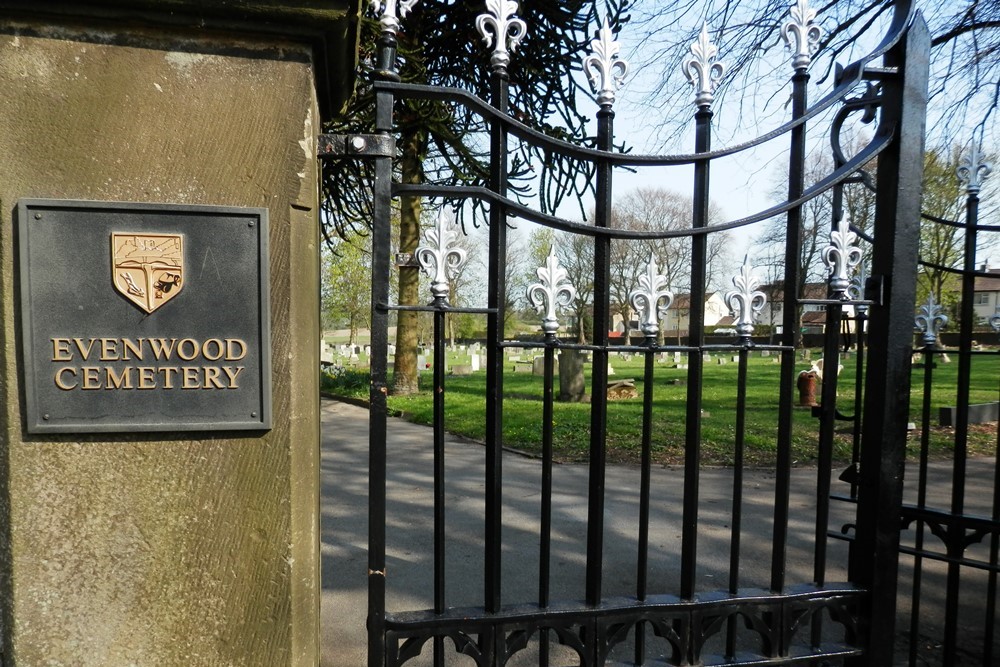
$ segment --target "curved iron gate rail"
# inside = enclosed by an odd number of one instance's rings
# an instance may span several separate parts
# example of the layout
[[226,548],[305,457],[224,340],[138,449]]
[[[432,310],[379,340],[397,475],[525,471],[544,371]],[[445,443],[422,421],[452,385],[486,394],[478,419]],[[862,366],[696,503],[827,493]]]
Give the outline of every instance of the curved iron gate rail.
[[[536,133],[508,115],[508,42],[512,3],[487,2],[490,13],[481,20],[494,45],[489,103],[457,90],[402,84],[395,73],[397,2],[385,2],[376,78],[376,136],[326,139],[321,154],[346,153],[375,160],[370,440],[369,665],[403,665],[431,644],[435,665],[444,665],[445,640],[479,666],[503,665],[530,642],[537,643],[538,664],[548,664],[550,638],[571,649],[582,665],[605,665],[612,648],[628,637],[635,647],[635,664],[645,664],[646,629],[669,643],[669,665],[704,664],[709,639],[725,636],[725,664],[849,663],[888,665],[892,645],[874,640],[893,631],[898,531],[905,432],[920,179],[929,40],[925,26],[906,1],[897,3],[890,29],[876,51],[845,68],[832,91],[810,107],[806,98],[810,49],[804,31],[795,45],[792,116],[787,124],[744,145],[711,150],[712,94],[719,71],[705,31],[687,67],[696,91],[695,154],[676,156],[636,156],[612,152],[615,51],[605,46],[596,149],[583,149]],[[645,357],[637,586],[634,598],[607,598],[603,593],[605,521],[605,445],[610,316],[609,256],[612,239],[666,238],[671,232],[635,233],[611,229],[612,168],[623,166],[694,165],[691,247],[691,304],[705,302],[707,234],[787,214],[784,335],[776,350],[781,360],[770,585],[765,591],[739,587],[745,401],[749,355],[754,346],[750,338],[756,301],[755,281],[747,265],[729,300],[740,320],[737,338],[730,345],[706,346],[702,308],[691,308],[688,345],[657,346],[655,313],[664,297],[654,265],[633,303],[647,324],[643,344],[613,347]],[[827,582],[827,532],[835,379],[824,383],[818,496],[813,581],[792,582],[787,575],[793,391],[798,330],[795,305],[803,303],[796,260],[803,203],[829,189],[837,190],[874,156],[879,156],[873,269],[864,297],[848,294],[846,280],[852,241],[846,226],[833,226],[829,297],[811,302],[827,307],[829,321],[838,322],[844,306],[869,307],[867,386],[861,430],[857,528],[847,583]],[[434,318],[434,608],[423,612],[386,612],[386,385],[389,313],[394,310],[428,311]],[[484,312],[488,317],[483,605],[464,609],[449,609],[445,595],[444,395],[445,390],[444,317],[447,312]],[[479,198],[489,203],[490,264],[487,308],[458,310],[447,303],[446,275],[432,284],[433,302],[427,306],[394,306],[389,299],[390,199],[403,194]],[[538,600],[513,604],[502,600],[504,348],[541,348],[545,359]],[[585,595],[582,603],[550,601],[552,482],[552,403],[555,350],[584,349],[593,353]],[[548,309],[542,342],[503,340],[507,216],[594,238],[594,344],[569,346],[556,338],[555,302],[567,297],[558,266],[550,259],[531,301]],[[653,356],[667,350],[688,355],[684,485],[679,596],[657,595],[647,582]],[[444,98],[481,114],[490,127],[491,181],[488,190],[392,183],[393,102],[396,97]],[[703,352],[728,351],[739,358],[729,585],[724,591],[704,591],[697,584]],[[588,226],[535,212],[507,198],[506,161],[510,136],[596,165],[596,223]],[[708,226],[710,161],[747,149],[786,133],[790,141],[788,199],[778,207],[722,225]],[[869,146],[809,189],[803,185],[807,123],[831,107],[841,115],[878,108],[877,130]],[[423,266],[440,274],[449,259],[448,233],[441,220]],[[738,617],[759,645],[750,655],[736,639]],[[824,610],[839,627],[842,641],[830,642],[822,627]],[[796,29],[807,31],[814,15],[800,3]],[[856,100],[849,96],[861,82],[873,83],[875,91]]]

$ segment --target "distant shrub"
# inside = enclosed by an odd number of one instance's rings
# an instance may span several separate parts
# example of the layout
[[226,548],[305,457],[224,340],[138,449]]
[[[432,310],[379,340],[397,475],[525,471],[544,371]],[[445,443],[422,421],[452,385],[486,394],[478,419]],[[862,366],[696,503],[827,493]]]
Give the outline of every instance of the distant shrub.
[[320,385],[321,391],[338,396],[344,396],[356,398],[368,398],[370,381],[370,375],[368,371],[351,370],[338,365],[334,365],[323,368],[320,378]]

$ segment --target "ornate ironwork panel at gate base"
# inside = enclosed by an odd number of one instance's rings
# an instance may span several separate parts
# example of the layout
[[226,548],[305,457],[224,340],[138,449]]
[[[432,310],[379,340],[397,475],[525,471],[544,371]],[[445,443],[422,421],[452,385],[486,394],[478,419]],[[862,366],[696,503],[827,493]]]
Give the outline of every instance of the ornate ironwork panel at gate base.
[[[369,665],[470,664],[483,666],[528,664],[821,664],[890,665],[895,613],[899,529],[907,413],[929,36],[923,21],[907,1],[896,3],[883,40],[869,55],[842,68],[829,92],[810,105],[806,95],[816,13],[799,1],[784,32],[793,51],[790,116],[778,128],[736,148],[711,149],[713,90],[724,71],[706,28],[683,67],[695,89],[694,153],[674,156],[636,156],[614,150],[614,101],[620,75],[627,69],[605,24],[584,67],[592,71],[599,107],[595,148],[582,148],[534,131],[508,112],[508,68],[514,45],[530,28],[514,16],[518,3],[489,1],[478,26],[492,50],[489,100],[459,90],[402,83],[396,73],[396,32],[414,2],[385,2],[373,87],[377,105],[374,137],[326,137],[321,155],[374,160],[373,288],[370,414]],[[393,572],[386,568],[394,527],[414,519],[389,513],[387,467],[395,453],[387,444],[386,394],[389,315],[400,310],[424,311],[434,320],[433,352],[428,352],[434,390],[432,507],[427,611],[389,609]],[[689,304],[704,303],[708,295],[708,248],[712,235],[775,218],[785,220],[785,261],[777,286],[784,304],[778,339],[766,344],[752,338],[766,294],[748,260],[725,297],[735,321],[732,336],[707,342],[704,311],[689,307],[686,338],[674,344],[664,341],[659,326],[673,296],[653,257],[628,296],[641,336],[612,345],[610,264],[612,245],[681,238],[689,258]],[[793,496],[793,421],[813,418],[795,411],[799,307],[825,311],[828,329],[836,330],[847,312],[867,310],[867,349],[857,414],[857,491],[847,520],[830,515],[838,374],[824,378],[808,519]],[[427,234],[416,258],[432,279],[429,305],[396,305],[389,300],[391,198],[475,199],[488,209],[489,258],[487,302],[479,308],[458,308],[449,303],[448,270],[464,261],[445,214]],[[482,533],[474,536],[450,533],[447,513],[460,495],[448,482],[444,317],[453,312],[478,313],[487,320],[484,452],[473,511],[482,513]],[[489,132],[491,175],[489,188],[393,182],[394,103],[403,98],[434,99],[479,115]],[[553,251],[528,290],[528,301],[544,314],[539,337],[512,340],[504,337],[508,221],[525,221],[587,239],[593,250],[593,342],[571,343],[558,338],[560,312],[578,296]],[[512,141],[593,164],[595,205],[592,225],[538,212],[508,196],[508,145]],[[786,202],[727,223],[708,224],[711,161],[777,140],[787,142],[789,183]],[[682,167],[693,169],[691,227],[678,232],[616,229],[612,221],[613,170]],[[584,488],[568,499],[557,487],[553,456],[555,355],[569,350],[590,356],[590,440]],[[511,350],[536,356],[542,390],[537,487],[512,489],[505,474],[505,388]],[[610,487],[607,453],[609,362],[623,353],[644,361],[634,440],[642,458],[632,488]],[[702,488],[705,372],[710,355],[734,364],[732,459],[723,500]],[[656,360],[673,354],[683,378],[683,461],[673,473],[678,500],[665,503],[652,476],[654,393],[662,383]],[[778,415],[768,434],[775,444],[763,501],[752,497],[743,453],[749,436],[747,388],[765,353],[780,380],[770,400]],[[803,204],[833,192],[825,294],[804,294],[798,261]],[[877,157],[875,226],[860,236],[837,209],[838,193]],[[806,128],[832,116],[832,167],[827,175],[806,186]],[[508,517],[525,493],[537,499],[532,552],[514,546]],[[875,124],[870,142],[849,156],[839,149],[839,127],[854,113],[866,113]],[[554,577],[573,564],[579,565],[578,594],[552,600]],[[635,502],[636,514],[625,534],[608,518],[619,502]],[[469,550],[477,575],[445,558],[449,547],[460,542]],[[854,525],[849,555],[827,536],[844,522]],[[872,259],[867,280],[855,287],[862,242]],[[555,563],[560,541],[580,537],[580,550]],[[453,598],[468,599],[470,587],[482,587],[472,607],[454,607]],[[838,367],[837,339],[825,350],[826,369]],[[607,556],[625,542],[633,555],[625,564]],[[509,594],[527,579],[537,586],[537,595]],[[719,503],[726,507],[723,519],[710,518]],[[629,592],[616,583],[628,569]]]

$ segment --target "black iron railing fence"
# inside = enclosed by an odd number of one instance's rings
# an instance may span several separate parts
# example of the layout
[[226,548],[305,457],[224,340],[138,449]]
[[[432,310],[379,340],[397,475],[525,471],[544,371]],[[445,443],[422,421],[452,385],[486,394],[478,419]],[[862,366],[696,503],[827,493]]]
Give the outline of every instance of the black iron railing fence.
[[[778,128],[740,146],[711,149],[713,89],[722,72],[706,29],[685,66],[696,92],[695,152],[677,156],[639,156],[613,151],[616,50],[607,25],[600,33],[597,148],[589,149],[557,141],[522,124],[509,115],[508,40],[516,3],[487,2],[486,35],[494,47],[488,102],[460,90],[400,83],[395,73],[397,3],[386,2],[375,77],[376,135],[346,140],[346,153],[375,160],[373,248],[369,543],[369,666],[463,662],[483,666],[552,662],[600,665],[621,661],[620,646],[630,645],[630,664],[890,664],[895,617],[897,552],[906,433],[919,196],[929,40],[926,27],[908,2],[897,2],[885,40],[870,54],[844,68],[830,93],[808,105],[809,30],[816,15],[800,2],[793,14],[790,45],[794,51],[791,118]],[[786,216],[785,311],[780,343],[756,347],[750,338],[763,295],[748,263],[726,297],[737,318],[737,333],[728,344],[706,346],[704,311],[692,307],[686,346],[657,345],[658,314],[669,297],[651,259],[647,280],[633,291],[633,306],[646,326],[642,344],[613,347],[643,357],[642,424],[636,435],[641,453],[633,596],[608,595],[605,579],[624,565],[607,562],[607,391],[611,313],[609,264],[611,243],[682,236],[689,239],[691,303],[705,301],[708,235],[776,217]],[[828,323],[837,324],[846,308],[866,308],[868,355],[860,358],[856,432],[857,484],[849,495],[857,507],[848,577],[832,576],[829,549],[832,446],[836,413],[836,372],[823,383],[813,530],[802,530],[791,506],[792,432],[795,393],[801,206],[831,189],[836,193],[876,156],[878,160],[876,221],[871,237],[873,267],[862,293],[849,291],[857,256],[857,236],[838,213],[832,222],[828,298],[812,302],[826,306]],[[386,603],[388,522],[386,468],[388,456],[386,419],[388,323],[391,311],[428,311],[434,318],[433,538],[430,610],[389,612]],[[447,593],[456,585],[448,558],[449,534],[445,436],[447,426],[444,316],[450,312],[474,312],[487,316],[485,457],[482,475],[481,604],[453,609]],[[445,217],[427,238],[425,270],[437,275],[427,306],[393,304],[389,299],[391,198],[402,196],[481,200],[489,208],[489,298],[484,308],[454,309],[447,300],[448,231]],[[572,346],[557,340],[557,307],[571,290],[554,261],[541,269],[532,302],[547,311],[541,343],[504,339],[507,221],[511,216],[593,239],[594,343]],[[554,387],[556,351],[583,350],[592,355],[588,482],[578,502],[586,507],[582,601],[552,599]],[[491,175],[489,188],[393,183],[393,108],[397,97],[445,100],[481,115],[490,130]],[[505,542],[504,411],[505,349],[541,350],[543,363],[537,554],[510,553]],[[699,550],[708,500],[700,487],[705,353],[732,355],[737,365],[732,477],[724,585],[706,585],[698,573],[708,555]],[[656,354],[666,351],[686,354],[686,396],[677,582],[651,578],[651,560],[662,557],[649,541],[652,519],[670,510],[650,502]],[[592,226],[542,214],[507,197],[508,144],[512,137],[595,165],[595,218]],[[788,200],[767,210],[722,224],[709,225],[708,202],[712,161],[784,136],[788,142]],[[693,166],[691,228],[677,231],[630,231],[612,228],[612,175],[615,167]],[[781,357],[771,506],[749,508],[744,502],[744,457],[750,351],[767,349]],[[806,127],[828,110],[837,110],[833,141],[845,116],[875,108],[876,129],[869,144],[809,187],[805,187]],[[752,508],[770,527],[766,585],[746,587],[746,520]],[[537,593],[533,600],[505,598],[504,564],[514,558],[536,566]],[[789,544],[803,536],[812,566],[811,577],[790,568]],[[826,348],[828,367],[837,368],[835,339]],[[874,86],[860,99],[851,96],[864,83]],[[328,156],[344,142],[327,138]]]

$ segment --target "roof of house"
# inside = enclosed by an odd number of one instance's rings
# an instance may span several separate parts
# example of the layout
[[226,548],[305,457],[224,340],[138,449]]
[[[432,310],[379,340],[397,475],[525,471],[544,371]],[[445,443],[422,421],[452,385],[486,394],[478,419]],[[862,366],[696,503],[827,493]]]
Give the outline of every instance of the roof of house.
[[[812,283],[806,283],[803,287],[803,292],[800,299],[825,299],[828,295],[828,285],[824,282],[816,282]],[[763,285],[759,288],[764,293],[770,303],[782,303],[784,299],[783,283],[776,282]]]
[[1000,269],[988,269],[987,273],[996,275],[996,277],[985,277],[979,276],[975,278],[974,291],[983,292],[1000,291]]
[[[674,296],[674,300],[671,304],[671,308],[678,309],[690,309],[690,293],[682,293]],[[719,292],[713,291],[711,292],[707,292],[705,296],[705,301],[707,302]]]

